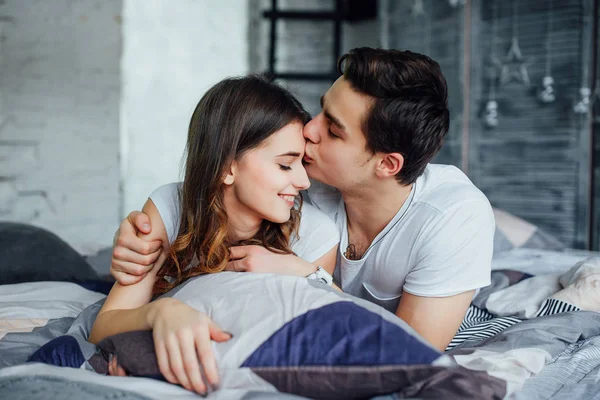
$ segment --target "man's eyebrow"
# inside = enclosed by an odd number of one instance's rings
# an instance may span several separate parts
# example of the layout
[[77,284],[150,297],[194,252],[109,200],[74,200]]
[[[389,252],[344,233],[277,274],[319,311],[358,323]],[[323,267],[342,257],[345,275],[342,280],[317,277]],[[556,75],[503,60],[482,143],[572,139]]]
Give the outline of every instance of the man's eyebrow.
[[324,104],[324,96],[321,96],[320,101],[321,107],[326,118],[333,122],[336,125],[342,130],[344,131],[346,130],[344,126],[339,120],[339,119],[332,115],[329,111],[325,110],[323,106]]
[[275,157],[283,157],[287,156],[294,157],[299,157],[301,153],[297,152],[290,151],[290,152],[285,153],[277,156]]

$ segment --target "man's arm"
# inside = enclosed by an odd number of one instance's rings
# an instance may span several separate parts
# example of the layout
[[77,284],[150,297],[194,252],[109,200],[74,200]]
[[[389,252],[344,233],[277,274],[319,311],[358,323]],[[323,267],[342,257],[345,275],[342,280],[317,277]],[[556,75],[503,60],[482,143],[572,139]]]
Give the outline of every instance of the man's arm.
[[462,322],[473,297],[474,291],[470,291],[452,296],[448,297],[424,297],[411,294],[405,291],[403,291],[399,305],[396,311],[396,315],[407,323],[426,340],[439,350],[443,352],[458,330]]
[[443,351],[456,333],[465,316],[476,289],[487,286],[490,282],[495,224],[492,209],[487,200],[475,197],[472,201],[458,203],[422,227],[421,238],[417,243],[415,258],[417,262],[405,278],[402,296],[396,314],[405,321],[434,346]]
[[[274,273],[278,274],[304,277],[316,271],[318,265],[320,266],[331,275],[333,275],[337,257],[338,245],[336,245],[324,255],[311,263],[293,254],[281,254],[275,253],[261,246],[255,245],[248,245],[246,246],[236,246],[231,248],[232,259],[227,265],[226,270],[237,272]],[[340,291],[342,290],[334,284],[331,286]]]

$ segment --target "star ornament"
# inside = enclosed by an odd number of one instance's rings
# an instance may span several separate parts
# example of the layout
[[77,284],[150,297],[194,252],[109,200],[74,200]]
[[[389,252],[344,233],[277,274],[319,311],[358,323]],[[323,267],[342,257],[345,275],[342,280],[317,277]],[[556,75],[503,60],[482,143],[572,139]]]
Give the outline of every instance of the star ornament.
[[513,39],[507,55],[502,63],[498,60],[493,60],[500,70],[500,83],[504,85],[514,80],[522,83],[525,85],[530,85],[530,80],[527,68],[531,63],[531,59],[525,59],[522,55],[519,47],[518,40],[515,36]]

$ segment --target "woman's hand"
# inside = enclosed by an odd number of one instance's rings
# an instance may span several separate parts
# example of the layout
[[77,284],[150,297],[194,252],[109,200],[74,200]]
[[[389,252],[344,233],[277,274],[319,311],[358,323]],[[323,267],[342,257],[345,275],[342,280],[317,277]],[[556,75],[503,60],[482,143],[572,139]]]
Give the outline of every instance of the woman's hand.
[[[208,385],[215,389],[219,382],[217,367],[210,340],[221,342],[231,339],[231,334],[224,331],[213,322],[208,316],[177,300],[164,298],[162,304],[150,321],[152,328],[158,365],[161,372],[168,381],[175,384],[180,384],[185,388],[201,394],[206,394]],[[201,373],[200,362],[206,378],[206,383]]]
[[230,248],[230,260],[226,268],[227,271],[242,272],[267,273],[275,273],[279,274],[304,277],[312,273],[316,270],[316,266],[292,254],[281,254],[273,252],[261,246],[255,245],[247,245],[245,246],[235,246]]

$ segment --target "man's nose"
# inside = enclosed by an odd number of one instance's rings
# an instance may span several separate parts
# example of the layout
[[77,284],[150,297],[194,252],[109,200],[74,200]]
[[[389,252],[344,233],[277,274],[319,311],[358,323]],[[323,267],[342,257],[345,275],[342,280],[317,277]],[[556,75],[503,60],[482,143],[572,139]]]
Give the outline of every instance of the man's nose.
[[303,137],[313,143],[319,143],[320,139],[319,128],[320,130],[320,119],[322,119],[322,113],[315,117],[304,126],[303,131]]

